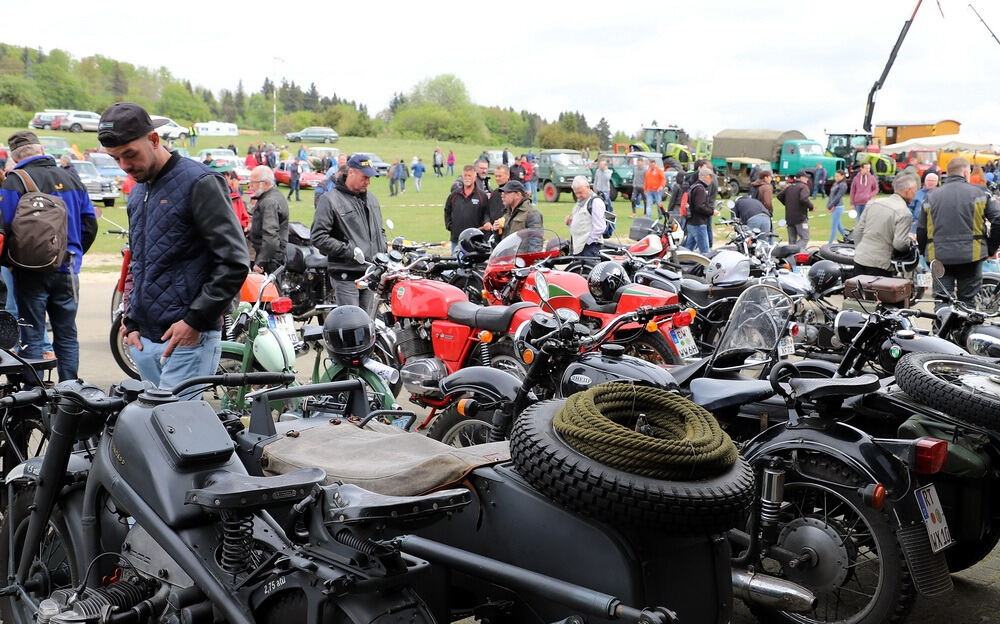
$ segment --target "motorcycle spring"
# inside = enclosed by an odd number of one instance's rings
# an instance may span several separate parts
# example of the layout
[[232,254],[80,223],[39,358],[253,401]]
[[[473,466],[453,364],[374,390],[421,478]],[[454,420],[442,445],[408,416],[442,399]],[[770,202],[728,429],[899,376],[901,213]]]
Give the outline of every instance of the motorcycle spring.
[[232,340],[235,338],[232,334],[232,330],[233,322],[231,316],[228,314],[223,314],[223,339],[228,340]]
[[764,469],[760,505],[760,517],[761,525],[767,527],[778,525],[780,518],[780,512],[783,496],[785,473],[782,469],[769,467]]
[[348,529],[345,528],[338,531],[334,536],[336,541],[346,546],[364,554],[370,556],[375,554],[379,545],[372,540],[359,537],[355,535]]
[[221,567],[227,572],[235,575],[245,571],[254,561],[253,545],[253,515],[228,511],[222,513]]
[[489,348],[489,344],[485,342],[480,342],[480,355],[482,364],[481,365],[485,367],[491,367],[491,360]]

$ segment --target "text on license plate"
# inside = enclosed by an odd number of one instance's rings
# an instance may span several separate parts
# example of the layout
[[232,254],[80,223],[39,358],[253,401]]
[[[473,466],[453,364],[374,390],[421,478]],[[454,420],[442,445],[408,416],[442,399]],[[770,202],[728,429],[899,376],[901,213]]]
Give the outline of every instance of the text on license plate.
[[698,348],[696,344],[691,331],[689,327],[683,327],[681,328],[675,328],[670,331],[670,337],[676,348],[679,355],[683,358],[690,358],[698,356]]
[[953,543],[947,521],[944,515],[943,510],[934,485],[931,484],[918,489],[914,492],[928,535],[932,551],[936,554]]
[[268,322],[269,327],[286,335],[293,344],[299,342],[300,338],[294,326],[294,322],[291,314],[283,314],[279,315],[269,315]]
[[791,336],[785,336],[778,342],[778,355],[781,357],[785,357],[794,354],[795,350],[794,342]]
[[915,275],[916,280],[916,284],[918,288],[927,288],[932,286],[932,275],[929,273],[919,273]]

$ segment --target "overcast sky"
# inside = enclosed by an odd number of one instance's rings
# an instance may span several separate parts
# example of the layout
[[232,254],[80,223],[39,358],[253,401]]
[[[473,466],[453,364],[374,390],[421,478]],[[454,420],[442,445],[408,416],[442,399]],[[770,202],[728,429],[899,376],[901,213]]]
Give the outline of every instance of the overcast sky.
[[[423,78],[451,72],[463,79],[475,103],[532,110],[551,120],[563,110],[580,110],[592,125],[603,115],[613,128],[630,132],[652,121],[677,124],[694,133],[711,134],[726,127],[798,129],[821,141],[823,130],[860,128],[867,96],[916,0],[752,1],[739,0],[627,2],[453,2],[449,0],[361,2],[174,1],[153,3],[109,0],[93,3],[47,0],[42,11],[30,1],[0,0],[0,41],[45,49],[62,48],[77,58],[97,53],[138,65],[167,68],[173,75],[213,89],[234,88],[240,78],[249,92],[260,88],[265,76],[284,78],[366,104],[372,113],[385,108],[394,91],[407,91]],[[963,0],[924,0],[877,102],[873,120],[919,121],[952,118],[961,122],[963,132],[987,133],[1000,139],[1000,47]],[[986,22],[1000,34],[1000,1],[972,0]]]

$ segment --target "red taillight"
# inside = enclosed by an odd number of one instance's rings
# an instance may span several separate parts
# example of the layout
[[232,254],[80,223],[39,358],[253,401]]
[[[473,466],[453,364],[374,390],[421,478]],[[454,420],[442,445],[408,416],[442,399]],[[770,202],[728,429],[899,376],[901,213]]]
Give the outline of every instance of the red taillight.
[[798,336],[801,332],[801,325],[797,323],[793,323],[789,329],[789,333],[793,338]]
[[795,260],[797,264],[801,264],[806,263],[810,260],[811,255],[808,253],[795,253]]
[[691,312],[693,310],[683,310],[685,311],[678,312],[672,315],[671,320],[673,327],[683,327],[691,325],[694,316]]
[[915,458],[913,468],[916,473],[923,474],[933,474],[939,472],[943,467],[947,458],[948,452],[948,441],[927,437],[916,440]]
[[275,314],[285,314],[291,312],[293,305],[292,300],[287,297],[279,297],[270,302],[272,312]]

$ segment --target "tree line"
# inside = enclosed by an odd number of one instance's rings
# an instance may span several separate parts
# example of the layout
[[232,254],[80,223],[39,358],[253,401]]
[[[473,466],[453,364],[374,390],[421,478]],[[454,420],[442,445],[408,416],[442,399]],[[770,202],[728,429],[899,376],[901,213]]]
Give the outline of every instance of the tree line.
[[245,129],[271,130],[273,122],[273,108],[276,102],[278,132],[287,132],[314,125],[331,126],[344,136],[387,136],[509,146],[537,146],[541,148],[610,148],[613,142],[628,141],[627,134],[613,132],[604,117],[592,127],[580,112],[562,112],[552,123],[530,111],[473,104],[464,83],[454,75],[444,74],[420,82],[408,92],[395,93],[387,108],[371,116],[364,104],[333,95],[322,95],[313,82],[307,87],[283,79],[279,85],[267,78],[259,89],[248,92],[241,79],[234,90],[214,91],[175,77],[165,68],[149,69],[97,55],[76,59],[60,49],[48,51],[0,43],[0,127],[24,127],[36,111],[59,108],[99,111],[119,100],[135,101],[154,114],[167,116],[182,124],[213,120],[232,122]]

